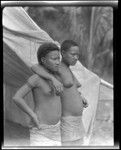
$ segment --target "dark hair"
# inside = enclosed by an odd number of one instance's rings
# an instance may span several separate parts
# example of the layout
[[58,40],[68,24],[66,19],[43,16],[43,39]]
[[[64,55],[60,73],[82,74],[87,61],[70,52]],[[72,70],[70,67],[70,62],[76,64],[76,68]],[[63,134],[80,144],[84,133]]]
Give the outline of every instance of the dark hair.
[[64,51],[68,51],[70,47],[74,46],[78,46],[78,44],[72,40],[66,40],[62,42],[61,47],[61,52]]
[[55,51],[59,51],[59,47],[55,44],[50,42],[45,42],[47,43],[44,43],[41,45],[40,46],[38,49],[37,54],[37,58],[39,63],[42,64],[41,58],[45,57],[49,52],[57,50]]

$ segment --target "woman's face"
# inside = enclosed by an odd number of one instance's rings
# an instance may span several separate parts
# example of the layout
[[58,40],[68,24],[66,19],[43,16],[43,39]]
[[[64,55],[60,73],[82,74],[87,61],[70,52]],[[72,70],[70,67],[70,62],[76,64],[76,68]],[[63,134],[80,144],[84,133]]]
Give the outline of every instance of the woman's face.
[[50,52],[46,55],[44,62],[45,67],[50,70],[54,72],[57,72],[59,68],[60,62],[60,55],[59,51],[55,51],[57,50]]
[[64,62],[68,65],[74,66],[79,58],[79,47],[77,46],[72,46],[72,48],[71,46],[69,50],[68,48],[68,50],[63,52],[62,54],[62,58]]

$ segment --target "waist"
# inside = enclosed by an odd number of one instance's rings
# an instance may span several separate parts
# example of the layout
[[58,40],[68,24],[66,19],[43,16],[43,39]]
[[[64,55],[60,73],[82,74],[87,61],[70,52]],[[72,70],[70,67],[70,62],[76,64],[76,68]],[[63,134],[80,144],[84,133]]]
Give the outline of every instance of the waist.
[[[59,123],[60,117],[61,119],[61,114],[51,114],[51,112],[50,112],[47,114],[43,112],[38,111],[40,112],[36,111],[38,112],[36,112],[35,110],[36,115],[37,113],[37,117],[38,119],[40,124],[53,125],[55,125],[58,121]],[[29,125],[30,123],[30,127],[34,127],[35,125],[32,119],[31,118]]]
[[81,112],[76,112],[68,111],[64,110],[62,113],[62,116],[65,117],[71,116],[75,117],[82,116],[82,112],[80,111]]
[[[69,122],[68,123],[71,125],[69,126],[73,126],[75,124],[76,125],[80,128],[80,123],[83,124],[82,121],[82,116],[81,115],[79,116],[73,116],[69,115],[71,116],[62,116],[61,119],[61,124]],[[79,126],[78,126],[78,125],[79,125]]]
[[62,102],[62,115],[63,115],[67,116],[65,115],[70,116],[68,115],[73,116],[81,116],[83,112],[83,104],[81,100],[79,101],[72,100],[71,102],[71,99],[69,103],[69,100],[66,100]]
[[[60,124],[60,118],[56,120],[53,120],[49,121],[51,120],[47,121],[49,120],[45,120],[43,119],[39,120],[39,124],[41,129],[50,128],[57,126]],[[32,118],[29,123],[29,128],[31,129],[32,128],[36,128],[37,130],[37,127],[33,121],[32,122]]]
[[38,118],[40,122],[49,124],[53,124],[57,123],[60,119],[61,115],[61,103],[57,104],[58,103],[52,104],[54,103],[49,103],[48,106],[46,102],[46,104],[41,103],[41,105],[37,106],[34,111],[37,115]]
[[[48,124],[40,122],[40,130],[43,129],[47,129],[51,128],[51,129],[56,127],[56,128],[60,127],[60,119],[57,123],[53,124]],[[32,129],[37,129],[38,131],[37,127],[32,127]]]
[[78,91],[74,92],[71,93],[69,92],[64,92],[63,96],[62,94],[61,97],[62,101],[61,99],[62,104],[67,105],[71,104],[70,105],[70,107],[73,103],[73,106],[77,106],[83,104],[83,99],[80,95]]
[[59,141],[61,140],[60,131],[60,121],[55,124],[47,125],[49,124],[40,124],[40,129],[39,129],[36,127],[29,128],[31,129],[29,130],[30,132],[30,139],[36,139],[37,140],[42,136],[46,137],[52,140]]

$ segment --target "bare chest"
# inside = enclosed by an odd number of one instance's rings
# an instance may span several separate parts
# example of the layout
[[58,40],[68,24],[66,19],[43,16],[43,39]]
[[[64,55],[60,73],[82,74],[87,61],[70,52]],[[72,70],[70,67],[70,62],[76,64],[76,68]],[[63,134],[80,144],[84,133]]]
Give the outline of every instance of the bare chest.
[[54,91],[53,92],[53,87],[51,82],[47,80],[39,78],[36,85],[35,91],[42,95],[52,95]]

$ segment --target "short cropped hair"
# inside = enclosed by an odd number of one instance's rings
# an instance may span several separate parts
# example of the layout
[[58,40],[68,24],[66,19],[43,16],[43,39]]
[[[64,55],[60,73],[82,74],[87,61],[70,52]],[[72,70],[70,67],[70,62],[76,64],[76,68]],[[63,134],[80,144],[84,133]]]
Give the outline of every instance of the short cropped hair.
[[71,40],[66,40],[62,42],[61,47],[61,53],[63,51],[67,51],[73,46],[78,46],[79,48],[79,46],[75,41]]
[[59,51],[59,47],[55,44],[50,42],[45,42],[47,43],[44,43],[41,45],[40,46],[38,49],[37,54],[37,58],[39,63],[42,64],[41,58],[45,57],[49,52],[57,50],[55,51]]

